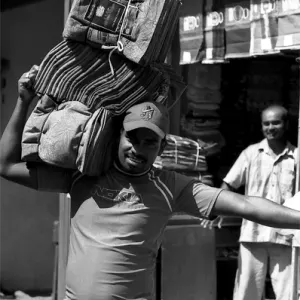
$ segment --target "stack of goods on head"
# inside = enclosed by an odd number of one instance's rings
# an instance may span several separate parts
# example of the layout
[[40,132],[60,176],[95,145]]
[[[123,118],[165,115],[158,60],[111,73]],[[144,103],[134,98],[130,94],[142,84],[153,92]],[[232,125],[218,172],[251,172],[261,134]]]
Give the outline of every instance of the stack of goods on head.
[[147,65],[153,62],[163,62],[167,54],[168,49],[173,37],[178,19],[181,0],[144,0],[140,1],[132,0],[118,0],[114,1],[100,0],[75,0],[73,4],[65,26],[63,34],[64,38],[89,44],[93,47],[100,49],[116,50],[120,54],[128,59],[141,65]]
[[114,1],[100,0],[75,0],[67,20],[63,33],[64,39],[49,52],[41,63],[34,87],[36,93],[40,98],[39,102],[29,118],[24,129],[22,144],[22,158],[26,161],[42,161],[65,168],[77,169],[86,175],[98,175],[111,165],[109,158],[115,137],[119,130],[119,116],[132,106],[143,101],[156,101],[167,105],[167,101],[170,85],[180,90],[184,88],[181,77],[176,74],[171,67],[163,63],[166,57],[179,15],[180,0],[145,0],[141,1],[121,0]]
[[212,65],[194,64],[189,66],[188,83],[188,87],[186,93],[186,109],[185,107],[186,114],[182,117],[181,124],[182,132],[188,137],[192,138],[210,146],[210,150],[206,155],[213,155],[219,152],[224,145],[224,139],[219,130],[221,123],[219,112],[220,106],[222,99],[220,88],[221,88],[221,69],[220,65]]
[[197,142],[191,139],[174,135],[168,134],[166,138],[167,144],[163,152],[156,160],[154,164],[155,168],[170,170],[174,170],[189,176],[199,179],[204,183],[211,185],[213,185],[212,179],[211,175],[207,173],[207,165],[206,156],[210,149],[210,145],[204,144],[201,145]]

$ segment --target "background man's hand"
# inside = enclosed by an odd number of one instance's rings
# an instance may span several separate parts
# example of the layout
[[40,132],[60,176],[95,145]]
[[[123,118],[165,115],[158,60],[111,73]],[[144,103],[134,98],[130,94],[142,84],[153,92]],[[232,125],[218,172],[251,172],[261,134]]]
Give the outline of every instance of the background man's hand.
[[35,96],[35,91],[34,93],[33,87],[37,73],[38,73],[39,67],[35,64],[30,70],[22,75],[18,82],[18,91],[20,99],[24,102],[28,103],[28,104],[33,100]]

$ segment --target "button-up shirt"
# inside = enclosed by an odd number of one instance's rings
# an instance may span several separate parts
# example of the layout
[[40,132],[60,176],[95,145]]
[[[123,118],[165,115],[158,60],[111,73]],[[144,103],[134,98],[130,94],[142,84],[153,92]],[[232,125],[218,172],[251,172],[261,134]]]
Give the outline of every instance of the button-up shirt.
[[[223,181],[235,189],[245,185],[245,194],[251,196],[257,196],[266,198],[279,204],[283,204],[285,200],[291,198],[294,194],[295,190],[296,168],[297,159],[296,158],[297,148],[288,142],[283,152],[276,157],[273,156],[266,139],[259,143],[251,145],[242,152]],[[255,223],[244,219],[242,223],[240,239],[240,242],[269,242],[290,245],[292,237],[280,235],[276,229]]]

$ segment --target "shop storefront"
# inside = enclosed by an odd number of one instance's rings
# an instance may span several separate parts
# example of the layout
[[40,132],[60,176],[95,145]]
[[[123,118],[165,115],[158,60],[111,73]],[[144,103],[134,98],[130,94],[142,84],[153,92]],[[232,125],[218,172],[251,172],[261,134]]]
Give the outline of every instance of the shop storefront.
[[[257,142],[262,139],[260,116],[262,110],[270,104],[281,104],[288,110],[290,125],[288,134],[290,142],[297,146],[299,138],[299,65],[296,59],[299,55],[300,43],[300,1],[264,1],[260,0],[238,1],[202,1],[184,0],[179,23],[178,43],[174,42],[172,49],[173,65],[183,76],[187,84],[187,88],[179,104],[171,110],[174,125],[171,130],[173,134],[199,142],[205,152],[198,151],[199,157],[194,159],[195,165],[185,168],[184,172],[202,179],[205,183],[219,187],[224,177],[241,151],[249,145]],[[199,281],[203,270],[214,279],[208,284],[198,284],[198,288],[186,286],[186,292],[193,290],[194,295],[190,294],[191,299],[201,299],[202,295],[207,295],[203,299],[221,300],[232,299],[234,280],[237,265],[238,241],[241,219],[225,218],[220,229],[216,223],[212,230],[202,228],[197,221],[183,216],[173,218],[168,231],[177,229],[177,235],[173,236],[174,246],[170,248],[171,240],[167,230],[167,251],[179,251],[182,256],[189,255],[190,259],[195,261],[204,255],[208,258],[201,269],[196,262],[190,277],[198,276]],[[159,262],[164,269],[160,273],[162,285],[158,291],[162,299],[180,299],[180,292],[173,290],[166,279],[170,279],[173,284],[179,284],[181,278],[188,274],[188,268],[177,272],[177,282],[174,275],[175,262],[168,261],[165,250],[162,246],[162,256]],[[190,234],[195,236],[205,230],[197,254],[187,250],[190,246],[186,237],[186,247],[177,247],[175,241],[187,227]],[[267,277],[266,288],[266,297],[272,299],[273,295],[272,288]],[[205,247],[210,240],[214,244],[209,248]],[[180,156],[174,158],[180,166]],[[299,171],[298,173],[297,191],[299,188]],[[210,292],[216,285],[216,292]],[[202,168],[198,167],[202,159]],[[215,256],[209,256],[212,250]],[[168,168],[168,163],[164,166]]]

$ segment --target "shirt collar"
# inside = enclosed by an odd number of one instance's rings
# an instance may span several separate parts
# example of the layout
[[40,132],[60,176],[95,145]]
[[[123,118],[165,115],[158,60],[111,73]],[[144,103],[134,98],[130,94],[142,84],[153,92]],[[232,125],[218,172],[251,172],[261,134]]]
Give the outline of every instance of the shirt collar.
[[120,168],[116,162],[114,162],[113,165],[116,170],[121,173],[127,176],[134,177],[140,177],[148,173],[151,169],[152,168],[150,168],[144,172],[136,174],[133,174],[125,171]]
[[[267,139],[263,139],[259,144],[259,150],[262,151],[263,151],[268,154],[270,153],[270,148],[268,144]],[[288,154],[292,154],[293,151],[291,143],[288,140],[284,150],[282,152],[278,157]]]

